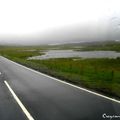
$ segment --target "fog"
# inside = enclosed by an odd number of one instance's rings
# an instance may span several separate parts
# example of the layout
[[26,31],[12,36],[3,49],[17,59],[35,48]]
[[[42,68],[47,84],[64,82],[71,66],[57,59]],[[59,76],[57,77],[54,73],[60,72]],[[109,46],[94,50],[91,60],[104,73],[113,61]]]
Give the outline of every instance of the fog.
[[120,17],[119,13],[120,11],[119,4],[119,0],[105,0],[107,1],[101,0],[60,0],[62,1],[54,0],[47,0],[43,1],[39,0],[32,1],[34,0],[23,0],[19,1],[13,0],[6,0],[2,2],[0,2],[0,11],[2,11],[0,14],[1,15],[0,24],[0,44],[3,45],[31,45],[52,44],[82,42],[96,41],[113,40],[120,40]]
[[107,41],[114,40],[119,40],[120,38],[119,22],[119,18],[113,17],[108,20],[104,21],[100,21],[99,23],[92,23],[81,25],[76,25],[64,27],[59,28],[55,29],[52,29],[48,31],[41,33],[32,34],[28,35],[9,35],[5,36],[5,35],[0,37],[0,44],[5,45],[7,44],[12,45],[33,45],[50,44],[54,44],[71,43],[82,42],[99,41],[104,41],[109,40]]

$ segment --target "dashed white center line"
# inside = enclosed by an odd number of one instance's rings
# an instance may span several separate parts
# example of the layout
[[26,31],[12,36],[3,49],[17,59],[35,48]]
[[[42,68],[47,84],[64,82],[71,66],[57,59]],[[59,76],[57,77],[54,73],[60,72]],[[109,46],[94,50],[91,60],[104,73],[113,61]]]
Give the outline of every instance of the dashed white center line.
[[0,76],[2,74],[0,71]]
[[34,119],[25,107],[15,93],[10,86],[7,81],[4,81],[5,84],[8,88],[11,93],[18,104],[26,116],[27,116],[28,120],[34,120]]

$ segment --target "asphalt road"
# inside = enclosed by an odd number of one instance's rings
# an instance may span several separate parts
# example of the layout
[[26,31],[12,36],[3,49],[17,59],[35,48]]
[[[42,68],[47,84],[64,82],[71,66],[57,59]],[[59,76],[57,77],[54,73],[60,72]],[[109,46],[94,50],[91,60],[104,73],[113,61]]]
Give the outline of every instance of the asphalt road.
[[[34,119],[37,120],[110,120],[107,118],[103,118],[103,114],[120,116],[120,103],[113,101],[85,91],[69,85],[58,81],[54,79],[30,70],[25,68],[25,67],[18,65],[7,59],[3,57],[0,57],[0,72],[2,73],[0,76],[0,120],[28,120],[28,119],[16,101],[4,82],[5,81],[7,81],[10,86],[22,103],[26,108]],[[115,118],[112,120],[116,120]],[[117,119],[120,120],[120,118]]]

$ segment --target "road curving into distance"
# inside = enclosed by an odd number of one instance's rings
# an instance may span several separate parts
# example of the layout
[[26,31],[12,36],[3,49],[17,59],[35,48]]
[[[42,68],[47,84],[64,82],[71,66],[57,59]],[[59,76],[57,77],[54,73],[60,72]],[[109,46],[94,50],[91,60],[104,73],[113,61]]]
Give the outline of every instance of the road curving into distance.
[[[71,85],[56,79],[30,69],[18,64],[11,61],[1,56],[0,57],[0,110],[0,120],[54,120],[107,120],[109,116],[114,116],[112,115],[120,116],[120,102],[116,100],[112,99],[84,89]],[[22,107],[19,105],[22,104]]]

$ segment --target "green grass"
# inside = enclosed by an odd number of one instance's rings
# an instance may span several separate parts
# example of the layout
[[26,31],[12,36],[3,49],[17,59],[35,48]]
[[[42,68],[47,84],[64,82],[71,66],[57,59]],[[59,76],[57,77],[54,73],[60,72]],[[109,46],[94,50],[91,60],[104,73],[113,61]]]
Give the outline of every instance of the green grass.
[[92,45],[86,45],[83,47],[79,49],[75,49],[78,51],[91,51],[96,50],[97,51],[101,50],[106,51],[115,51],[120,52],[120,43],[112,42],[110,43],[102,43],[104,44],[100,43],[102,44]]
[[40,65],[45,65],[43,66],[47,67],[49,75],[50,74],[52,74],[63,79],[76,84],[92,89],[109,94],[110,95],[116,96],[120,97],[120,59],[87,59],[83,60],[73,61],[73,59],[53,59],[49,60],[33,60],[31,61]]
[[[119,58],[115,59],[81,59],[75,60],[71,58],[63,59],[64,58],[59,59],[39,60],[27,60],[27,58],[31,56],[40,55],[39,50],[43,50],[42,49],[33,47],[1,47],[0,50],[1,55],[2,55],[10,59],[26,66],[45,73],[67,81],[75,84],[81,86],[100,92],[101,92],[107,95],[112,96],[119,98],[120,98],[120,60]],[[35,49],[35,51],[29,51],[33,49]]]

